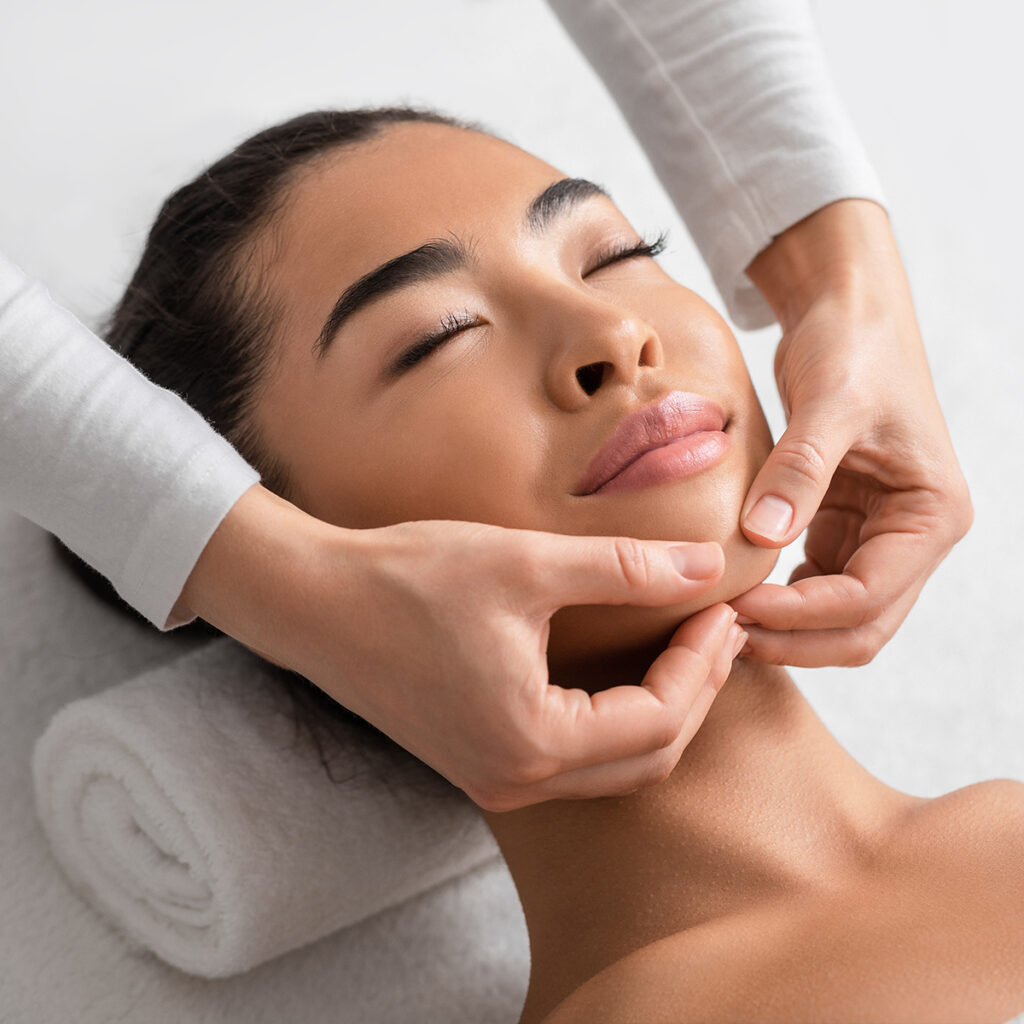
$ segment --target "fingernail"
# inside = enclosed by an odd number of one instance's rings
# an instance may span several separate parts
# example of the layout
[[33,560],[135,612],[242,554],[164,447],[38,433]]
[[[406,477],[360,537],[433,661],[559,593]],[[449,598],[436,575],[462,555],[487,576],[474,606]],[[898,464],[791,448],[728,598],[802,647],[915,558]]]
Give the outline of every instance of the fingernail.
[[780,541],[788,530],[793,519],[793,508],[786,500],[772,495],[764,495],[754,506],[745,518],[745,526],[752,532],[772,541]]
[[732,658],[737,657],[743,649],[747,643],[748,638],[748,634],[734,625],[735,634],[732,638],[733,643]]
[[737,615],[736,621],[741,625],[746,625],[757,624],[757,620],[751,617],[743,615]]
[[684,577],[693,580],[701,580],[710,578],[720,573],[724,566],[724,556],[718,544],[693,544],[669,549],[670,557],[677,572]]
[[737,656],[741,656],[746,657],[753,653],[753,649],[749,642],[745,642],[744,646],[742,647]]

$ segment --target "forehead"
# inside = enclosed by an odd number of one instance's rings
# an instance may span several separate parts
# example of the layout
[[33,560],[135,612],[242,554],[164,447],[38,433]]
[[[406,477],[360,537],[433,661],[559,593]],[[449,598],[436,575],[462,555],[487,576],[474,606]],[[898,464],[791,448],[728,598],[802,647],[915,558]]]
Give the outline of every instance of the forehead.
[[530,201],[548,185],[564,176],[558,170],[515,146],[485,134],[444,125],[413,122],[390,127],[368,141],[326,153],[301,171],[291,186],[276,226],[280,256],[331,261],[336,271],[350,268],[354,276],[431,238],[454,233],[469,241],[495,227],[505,233],[522,221]]

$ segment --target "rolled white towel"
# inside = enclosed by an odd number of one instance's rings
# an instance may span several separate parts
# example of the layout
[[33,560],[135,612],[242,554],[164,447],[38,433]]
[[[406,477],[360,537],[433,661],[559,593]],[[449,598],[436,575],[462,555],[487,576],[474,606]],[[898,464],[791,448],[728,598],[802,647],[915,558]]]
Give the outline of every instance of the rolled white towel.
[[57,713],[34,747],[33,766],[37,811],[56,858],[77,890],[136,942],[183,971],[209,978],[232,975],[354,923],[498,856],[497,847],[477,807],[464,795],[397,748],[373,759],[373,771],[364,770],[368,736],[356,726],[343,726],[344,740],[329,750],[332,781],[309,734],[296,728],[291,706],[269,668],[232,641],[223,638],[105,692],[76,701]]

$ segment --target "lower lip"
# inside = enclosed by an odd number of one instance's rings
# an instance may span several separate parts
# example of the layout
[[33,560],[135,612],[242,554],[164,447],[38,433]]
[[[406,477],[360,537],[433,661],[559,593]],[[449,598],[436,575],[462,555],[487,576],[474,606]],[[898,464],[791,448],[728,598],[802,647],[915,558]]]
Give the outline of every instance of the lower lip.
[[692,434],[646,452],[593,493],[598,494],[637,490],[663,483],[691,477],[717,464],[729,450],[731,439],[726,433],[719,431],[704,431]]

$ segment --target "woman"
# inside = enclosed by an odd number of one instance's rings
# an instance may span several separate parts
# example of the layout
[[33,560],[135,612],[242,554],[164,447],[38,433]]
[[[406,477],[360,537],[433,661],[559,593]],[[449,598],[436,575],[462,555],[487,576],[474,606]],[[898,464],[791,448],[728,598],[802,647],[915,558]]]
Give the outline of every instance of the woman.
[[[529,739],[545,733],[552,748],[564,745],[568,709],[535,652],[550,611],[574,599],[663,604],[711,584],[717,572],[700,552],[673,567],[666,545],[626,543],[654,571],[627,580],[616,539],[586,539],[423,526],[380,538],[374,550],[274,499],[242,459],[201,421],[126,367],[0,256],[0,501],[57,533],[112,580],[127,600],[163,629],[198,614],[245,642],[253,639],[403,742],[419,742],[421,754],[485,806],[521,805],[555,796],[590,796],[618,791],[624,752],[633,766],[632,785],[655,769],[666,716],[606,708],[576,730],[590,735],[573,763],[549,762],[550,776],[537,777]],[[728,3],[552,0],[551,6],[611,90],[692,232],[737,323],[756,327],[777,318],[785,330],[776,365],[790,425],[752,485],[742,521],[748,537],[766,547],[784,546],[808,528],[808,559],[797,588],[765,588],[746,595],[743,608],[758,657],[793,664],[850,664],[874,655],[893,634],[929,574],[970,523],[970,503],[928,378],[913,306],[887,218],[874,202],[880,188],[827,78],[807,5],[786,0],[732,0]],[[849,504],[851,496],[874,509],[862,549],[846,565],[832,564],[836,502]],[[496,565],[544,562],[550,572],[511,580],[522,613],[513,621],[488,602]],[[460,650],[447,675],[411,678],[407,662],[391,654],[431,642]],[[534,701],[510,706],[477,734],[481,709],[501,702],[503,689],[528,676]],[[375,615],[392,615],[405,641],[382,648],[362,642]],[[460,617],[452,616],[449,594],[470,588],[481,598]],[[484,668],[495,644],[514,673]],[[423,717],[444,704],[430,738],[422,732]],[[896,514],[874,501],[881,483]],[[311,617],[309,607],[335,607],[334,616]],[[351,601],[350,576],[361,580],[359,601]]]
[[[251,139],[165,203],[134,279],[111,322],[110,341],[161,383],[179,389],[234,440],[281,494],[324,521],[367,529],[410,520],[464,519],[520,528],[717,541],[725,552],[725,571],[709,593],[671,608],[574,607],[553,616],[547,652],[553,681],[593,694],[633,687],[651,673],[697,679],[678,766],[663,783],[628,796],[544,803],[487,816],[517,884],[531,937],[531,980],[521,1022],[772,1020],[1004,1020],[1024,1007],[1024,890],[1017,867],[1024,849],[1024,788],[1006,780],[978,784],[934,800],[908,797],[871,776],[839,747],[780,668],[733,657],[745,641],[727,605],[766,577],[776,556],[746,539],[738,524],[747,487],[771,448],[771,438],[734,340],[724,322],[700,298],[668,277],[653,259],[659,244],[639,237],[598,185],[565,175],[504,141],[431,115],[388,111],[307,115]],[[245,210],[245,230],[209,233],[197,249],[190,212],[208,225]],[[718,636],[721,654],[695,674],[701,637]],[[188,349],[176,344],[183,322],[195,326]]]

